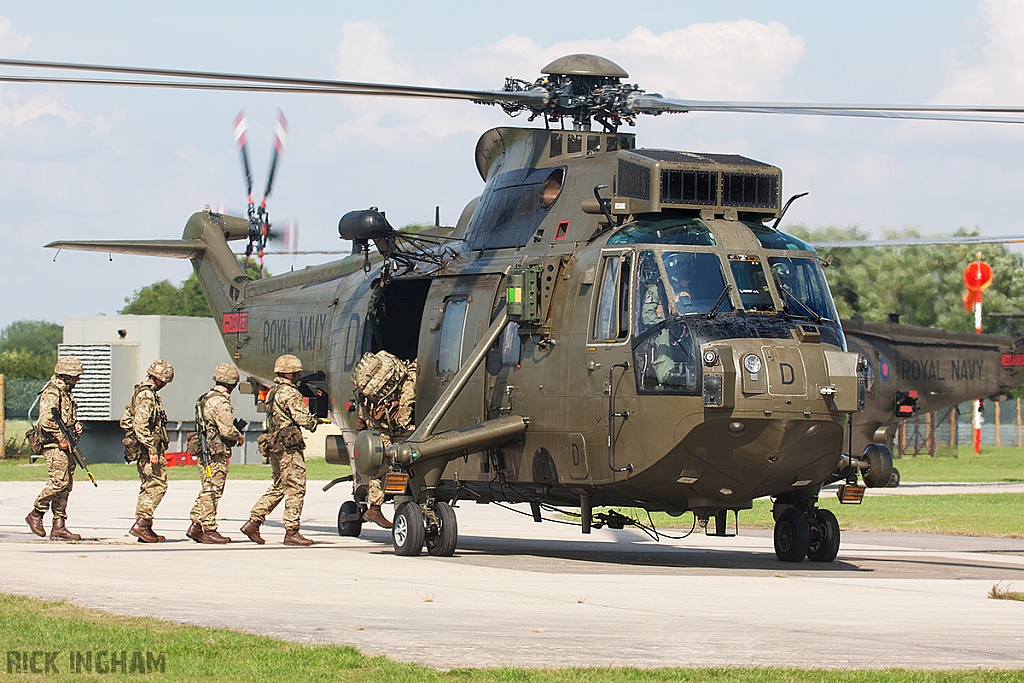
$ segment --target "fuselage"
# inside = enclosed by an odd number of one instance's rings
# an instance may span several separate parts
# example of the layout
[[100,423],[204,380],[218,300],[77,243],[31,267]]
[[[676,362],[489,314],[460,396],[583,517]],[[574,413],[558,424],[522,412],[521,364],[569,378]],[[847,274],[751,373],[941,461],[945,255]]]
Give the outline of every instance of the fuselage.
[[[567,501],[591,494],[595,504],[640,504],[650,509],[743,508],[755,497],[806,490],[812,496],[839,463],[847,414],[858,409],[857,358],[848,352],[816,254],[808,245],[771,228],[767,220],[778,215],[781,175],[776,168],[738,157],[714,157],[637,149],[632,135],[505,128],[488,131],[477,146],[477,164],[487,184],[447,236],[449,253],[442,266],[406,269],[390,276],[368,315],[373,281],[380,275],[379,256],[366,274],[361,256],[260,281],[241,283],[228,315],[245,318],[245,332],[224,333],[240,367],[259,383],[270,384],[274,359],[283,352],[298,355],[308,370],[325,372],[333,420],[342,427],[350,449],[356,428],[350,372],[363,353],[384,349],[421,365],[416,393],[419,418],[433,404],[501,309],[508,309],[513,321],[438,425],[438,432],[513,414],[529,419],[524,438],[447,463],[443,478],[473,487],[479,495],[515,495]],[[596,186],[612,187],[607,216],[593,197]],[[729,184],[744,183],[730,195],[758,207],[729,207]],[[653,177],[663,185],[649,192],[639,184]]]

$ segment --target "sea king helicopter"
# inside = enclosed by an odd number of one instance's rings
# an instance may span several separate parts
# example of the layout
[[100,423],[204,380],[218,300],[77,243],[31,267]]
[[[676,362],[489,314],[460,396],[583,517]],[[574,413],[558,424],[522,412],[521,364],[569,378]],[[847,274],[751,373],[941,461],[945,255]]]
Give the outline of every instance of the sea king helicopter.
[[[622,81],[629,75],[610,59],[574,54],[549,63],[535,82],[508,78],[502,90],[470,90],[153,69],[0,60],[1,65],[33,69],[26,75],[1,75],[7,81],[454,99],[501,106],[508,114],[528,113],[543,126],[494,128],[481,135],[474,152],[484,191],[466,205],[456,225],[410,234],[395,230],[377,208],[352,211],[339,220],[339,238],[352,241],[356,251],[345,259],[259,280],[249,279],[229,244],[246,240],[248,253],[264,251],[270,225],[264,206],[244,219],[202,210],[187,220],[181,240],[55,241],[50,248],[190,258],[230,352],[257,396],[272,384],[274,359],[283,352],[298,355],[309,372],[302,385],[312,408],[341,427],[342,437],[328,437],[329,460],[353,464],[353,499],[340,505],[339,532],[358,535],[368,480],[380,477],[395,509],[393,544],[398,555],[453,555],[458,543],[454,501],[529,503],[538,522],[546,506],[578,507],[583,534],[600,524],[620,528],[627,518],[599,510],[613,505],[694,516],[710,535],[727,535],[727,513],[751,508],[756,497],[773,498],[775,552],[781,561],[834,561],[840,545],[837,516],[816,504],[823,485],[839,482],[843,502],[860,502],[865,490],[892,481],[892,455],[884,442],[852,450],[851,416],[864,408],[872,365],[862,352],[850,352],[817,254],[810,245],[777,229],[786,211],[780,168],[738,155],[642,148],[634,134],[620,130],[642,114],[716,111],[1021,123],[1020,109],[995,107],[834,105],[671,100]],[[419,363],[414,430],[387,445],[379,432],[357,429],[351,372],[364,353],[381,350]],[[369,318],[367,308],[376,287],[386,303],[384,319]],[[40,68],[97,72],[100,76],[38,76]]]

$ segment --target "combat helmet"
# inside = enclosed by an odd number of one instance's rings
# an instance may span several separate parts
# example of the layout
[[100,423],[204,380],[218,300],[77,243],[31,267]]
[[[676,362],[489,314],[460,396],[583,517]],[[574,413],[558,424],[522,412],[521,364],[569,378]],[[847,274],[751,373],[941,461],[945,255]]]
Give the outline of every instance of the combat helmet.
[[215,369],[213,375],[213,380],[218,383],[233,385],[238,385],[240,378],[239,371],[235,365],[228,363],[221,363]]
[[279,374],[284,373],[300,372],[302,369],[302,364],[299,358],[290,354],[285,354],[278,357],[274,366],[274,372]]
[[66,356],[58,359],[53,370],[55,375],[61,375],[79,378],[84,372],[83,364],[76,358],[72,356]]
[[148,367],[147,374],[166,383],[170,383],[174,377],[174,371],[172,366],[164,360],[156,360]]

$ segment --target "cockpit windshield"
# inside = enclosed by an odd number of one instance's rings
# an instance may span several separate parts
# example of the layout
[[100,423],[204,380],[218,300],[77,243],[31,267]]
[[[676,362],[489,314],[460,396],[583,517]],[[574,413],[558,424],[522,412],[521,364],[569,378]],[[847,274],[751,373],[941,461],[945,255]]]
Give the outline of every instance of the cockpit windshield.
[[665,251],[642,251],[639,255],[639,266],[638,289],[636,299],[639,303],[637,313],[637,330],[642,331],[651,325],[672,316],[710,312],[722,294],[725,284],[719,257],[712,253]]
[[838,319],[830,293],[817,260],[812,258],[769,257],[769,265],[779,291],[780,297],[783,301],[789,314],[795,316],[834,320]]
[[608,245],[634,244],[639,243],[652,244],[698,245],[711,246],[716,244],[714,237],[709,229],[700,219],[693,217],[666,217],[653,220],[641,220],[625,225],[609,238]]
[[735,255],[729,254],[730,269],[735,280],[743,308],[748,311],[775,312],[775,307],[764,271],[759,257],[744,255]]

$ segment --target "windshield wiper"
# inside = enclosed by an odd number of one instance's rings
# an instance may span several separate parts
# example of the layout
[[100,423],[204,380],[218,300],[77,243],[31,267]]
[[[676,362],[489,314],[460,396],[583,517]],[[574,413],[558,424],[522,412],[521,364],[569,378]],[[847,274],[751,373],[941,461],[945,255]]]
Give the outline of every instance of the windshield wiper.
[[822,323],[822,317],[798,298],[795,295],[785,284],[779,283],[778,282],[780,291],[784,293],[788,299],[804,310],[817,323]]
[[731,289],[731,284],[726,283],[722,292],[711,310],[707,313],[707,319],[711,320],[715,318],[719,308],[727,298],[727,296]]

